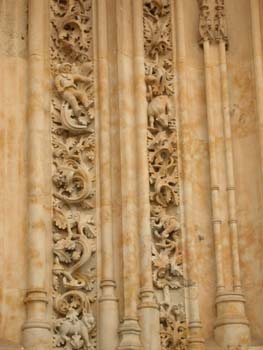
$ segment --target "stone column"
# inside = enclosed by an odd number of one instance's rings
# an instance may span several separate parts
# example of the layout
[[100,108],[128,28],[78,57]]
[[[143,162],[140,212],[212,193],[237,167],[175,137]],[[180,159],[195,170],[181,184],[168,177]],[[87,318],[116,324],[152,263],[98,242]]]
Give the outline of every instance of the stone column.
[[107,14],[107,4],[105,0],[101,0],[96,3],[97,16],[96,20],[97,28],[97,61],[98,83],[98,109],[99,125],[98,129],[99,147],[99,154],[100,202],[101,265],[101,287],[99,327],[99,346],[101,350],[115,350],[118,343],[118,329],[119,325],[118,312],[118,301],[116,297],[116,285],[114,272],[113,236],[112,219],[111,168],[111,150],[110,127],[109,83],[108,60]]
[[219,45],[220,63],[221,85],[222,111],[224,131],[225,156],[226,166],[226,177],[227,193],[229,218],[229,226],[231,238],[232,263],[233,279],[233,287],[235,292],[241,292],[240,266],[239,260],[238,241],[237,217],[236,215],[236,191],[234,173],[233,159],[232,138],[231,126],[230,117],[230,111],[228,91],[227,71],[226,58],[226,43],[222,40],[220,40]]
[[[193,171],[191,161],[186,160],[186,157],[191,157],[191,154],[187,156],[188,148],[184,148],[185,144],[181,141],[182,165],[185,175],[182,181],[184,209],[184,216],[186,244],[186,249],[188,258],[186,263],[187,277],[190,282],[191,286],[188,287],[188,292],[187,296],[188,300],[189,338],[189,349],[204,349],[204,340],[202,332],[202,324],[200,319],[198,293],[198,267],[196,255],[196,247],[194,233],[195,235],[194,229],[192,205],[193,201],[192,184],[192,177]],[[189,128],[189,123],[188,107],[187,84],[186,59],[185,36],[185,27],[184,15],[183,0],[177,0],[174,8],[177,33],[177,56],[178,78],[178,99],[179,105],[178,114],[180,122],[180,137],[184,140],[184,130]]]
[[260,13],[259,0],[250,0],[251,16],[252,35],[253,51],[254,69],[254,73],[256,96],[256,102],[258,122],[258,127],[260,147],[260,155],[261,163],[260,161],[261,168],[262,182],[263,180],[263,66],[262,59],[263,55],[262,48],[261,25],[260,20]]
[[49,172],[50,170],[50,150],[48,146],[50,137],[50,126],[48,116],[44,109],[45,93],[44,84],[44,45],[46,33],[44,29],[45,19],[45,12],[46,0],[29,0],[28,7],[29,24],[28,27],[28,36],[29,46],[28,51],[29,73],[28,132],[28,238],[27,242],[28,252],[28,285],[25,299],[27,314],[26,321],[23,326],[23,344],[26,350],[46,349],[50,349],[51,345],[50,326],[47,320],[47,282],[49,278],[47,272],[47,263],[46,254],[47,238],[51,233],[51,188]]
[[[224,32],[225,28],[219,26],[217,32],[220,35],[216,37],[218,43],[220,72],[221,94],[222,115],[224,135],[224,147],[226,170],[226,182],[228,213],[228,221],[231,240],[232,266],[233,291],[226,291],[222,294],[218,294],[216,302],[217,306],[218,316],[216,323],[215,334],[216,341],[221,345],[226,346],[230,344],[238,346],[239,345],[248,346],[250,338],[250,334],[245,312],[245,300],[242,293],[240,271],[239,253],[238,244],[238,232],[236,208],[236,189],[235,185],[231,127],[230,114],[230,108],[228,88],[227,62],[226,57],[226,51],[228,42],[226,34]],[[224,4],[216,5],[216,12],[219,17],[225,21]]]
[[121,341],[118,349],[125,350],[141,349],[140,334],[140,329],[138,321],[137,309],[139,290],[139,274],[138,231],[137,227],[138,223],[137,196],[137,182],[136,137],[134,86],[133,37],[133,28],[132,7],[133,0],[116,0],[117,16],[117,40],[118,86],[119,109],[120,127],[120,145],[121,167],[121,178],[122,224],[122,245],[123,267],[123,290],[124,298],[123,302],[124,310],[124,315],[120,330]]
[[218,181],[217,167],[217,163],[215,139],[214,130],[215,130],[214,123],[213,103],[212,82],[212,64],[210,58],[210,44],[209,40],[204,40],[203,44],[205,65],[206,98],[207,110],[208,135],[209,141],[210,170],[211,186],[212,214],[212,219],[214,236],[215,248],[216,263],[217,289],[217,293],[220,294],[225,288],[224,274],[223,269],[223,265],[221,237],[221,221],[219,207],[219,193],[220,189]]
[[147,148],[147,129],[148,125],[145,77],[144,57],[143,0],[133,0],[132,4],[133,8],[133,36],[134,68],[135,108],[136,122],[137,166],[137,172],[141,175],[137,178],[138,186],[138,216],[140,251],[140,297],[141,301],[139,306],[140,312],[140,323],[142,330],[141,339],[145,350],[156,350],[160,349],[159,308],[154,293],[152,275],[152,239],[150,221],[149,179]]

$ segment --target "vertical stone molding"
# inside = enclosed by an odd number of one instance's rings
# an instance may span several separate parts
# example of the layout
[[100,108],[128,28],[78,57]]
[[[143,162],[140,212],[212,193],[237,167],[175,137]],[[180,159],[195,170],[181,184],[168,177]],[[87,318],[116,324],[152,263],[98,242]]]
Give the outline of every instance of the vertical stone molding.
[[159,308],[154,294],[152,274],[152,245],[150,215],[149,188],[148,155],[147,152],[147,129],[148,125],[147,118],[147,107],[145,78],[144,55],[144,44],[143,9],[142,0],[135,0],[133,3],[133,24],[134,64],[135,96],[136,132],[137,154],[137,170],[140,175],[138,179],[138,219],[139,233],[140,255],[140,301],[139,310],[141,330],[141,337],[144,350],[160,350]]
[[50,327],[50,323],[47,316],[47,305],[48,301],[47,294],[48,282],[47,260],[46,253],[47,239],[51,228],[50,217],[50,203],[51,187],[48,178],[50,166],[49,157],[49,146],[46,141],[49,140],[49,122],[45,110],[44,99],[47,95],[44,86],[44,64],[45,12],[46,8],[44,0],[30,0],[28,4],[28,52],[29,62],[28,79],[29,83],[28,87],[29,91],[28,114],[28,238],[27,242],[28,252],[28,279],[27,283],[28,287],[25,300],[27,313],[26,320],[22,328],[23,332],[23,344],[26,350],[50,349],[51,344]]
[[221,221],[219,209],[219,199],[220,185],[219,187],[217,168],[218,168],[215,136],[214,131],[215,131],[214,120],[213,102],[212,79],[212,65],[210,56],[210,45],[214,37],[211,24],[212,23],[209,3],[205,0],[200,2],[200,16],[199,23],[200,43],[204,50],[205,76],[206,101],[207,107],[207,121],[208,127],[209,149],[210,170],[211,192],[213,232],[214,233],[215,251],[216,262],[217,280],[217,292],[219,293],[225,289],[223,262],[222,253],[221,230]]
[[112,152],[110,132],[111,132],[110,103],[109,61],[108,63],[109,53],[108,34],[107,27],[108,23],[107,16],[107,1],[102,0],[96,3],[96,41],[97,45],[98,103],[98,115],[99,119],[98,123],[99,155],[98,153],[99,163],[99,174],[98,172],[100,191],[100,236],[101,246],[101,284],[100,282],[101,292],[99,310],[100,317],[99,334],[99,348],[102,350],[116,350],[118,343],[118,329],[119,325],[118,306],[118,301],[116,295],[116,286],[114,264],[114,254],[116,254],[113,244],[112,208],[112,185],[111,166]]
[[228,39],[226,29],[224,6],[224,1],[217,1],[215,19],[216,26],[215,27],[216,37],[219,47],[219,60],[220,68],[221,90],[222,110],[222,114],[224,133],[224,139],[226,170],[226,185],[228,205],[228,222],[231,239],[232,261],[233,289],[237,292],[241,292],[241,284],[240,269],[238,245],[238,233],[236,209],[236,190],[234,174],[233,152],[232,145],[232,134],[230,118],[230,108],[228,88],[228,79],[226,55],[226,50],[228,46]]
[[136,119],[135,115],[134,82],[133,31],[133,20],[132,16],[133,8],[133,0],[116,0],[116,7],[117,33],[117,54],[118,76],[118,112],[119,116],[120,148],[121,191],[120,191],[122,210],[122,225],[121,230],[122,246],[121,250],[122,254],[123,304],[123,319],[120,325],[120,338],[119,349],[124,350],[140,349],[142,346],[140,336],[141,332],[141,328],[138,322],[139,271],[138,219],[137,198],[138,194],[137,189],[137,166],[136,143]]
[[256,95],[257,118],[258,120],[258,129],[260,146],[261,168],[261,175],[263,181],[263,67],[262,58],[263,54],[262,47],[262,26],[260,14],[260,5],[258,0],[250,0],[251,18],[252,35],[253,51],[254,74]]
[[[200,20],[199,31],[204,52],[206,91],[207,115],[210,162],[211,195],[214,237],[216,258],[217,278],[217,293],[216,297],[217,317],[215,324],[215,340],[217,344],[224,347],[229,346],[248,346],[250,338],[248,323],[245,312],[245,300],[242,293],[241,284],[238,242],[238,231],[236,211],[236,200],[232,142],[230,116],[230,107],[229,103],[226,52],[229,43],[226,28],[225,5],[223,0],[215,0],[215,13],[213,22],[211,21],[209,1],[200,1]],[[230,235],[230,249],[232,256],[232,266],[227,266],[223,260],[222,243],[223,239],[222,224],[222,214],[219,203],[224,200],[223,189],[218,176],[219,169],[217,160],[219,156],[218,149],[216,145],[216,125],[220,125],[221,121],[223,125],[225,171],[223,175],[225,177],[228,214],[228,228]],[[213,82],[215,78],[215,69],[218,69],[220,74],[221,98],[221,120],[217,120],[213,109],[214,99],[214,91]],[[232,270],[232,286],[231,290],[226,288],[224,272],[227,270]],[[216,62],[211,60],[214,56],[214,44],[218,46],[219,57],[218,68]],[[206,35],[205,27],[205,23],[211,35]]]
[[189,349],[204,349],[204,339],[202,331],[202,325],[200,317],[199,304],[199,274],[197,260],[197,251],[194,225],[193,198],[193,175],[194,171],[193,162],[188,160],[193,156],[192,152],[192,148],[187,147],[188,145],[181,141],[187,137],[188,127],[191,117],[188,110],[189,100],[188,89],[186,53],[185,30],[184,0],[177,0],[172,17],[175,18],[177,31],[177,58],[178,80],[178,106],[180,125],[179,131],[181,156],[181,166],[184,177],[181,181],[182,185],[182,197],[184,204],[183,208],[184,222],[184,231],[186,243],[186,250],[188,258],[185,262],[187,274],[187,278],[190,282],[187,289],[186,293],[188,300],[187,304],[188,312],[188,327],[189,331],[188,338],[188,345]]
[[187,345],[187,331],[184,298],[184,291],[185,281],[183,267],[183,255],[180,207],[180,189],[178,157],[177,122],[174,96],[175,92],[175,80],[171,17],[171,1],[161,2],[146,0],[144,4],[144,38],[145,60],[145,75],[148,123],[148,152],[152,237],[152,259],[153,283],[160,310],[160,329],[161,349],[173,349],[179,347],[183,350]]
[[[238,226],[236,210],[236,190],[234,172],[232,141],[232,134],[230,118],[230,109],[227,66],[226,51],[228,47],[228,38],[226,29],[225,8],[224,0],[217,0],[215,8],[215,37],[218,44],[219,56],[221,87],[221,96],[222,114],[224,134],[224,144],[226,171],[226,182],[228,213],[228,223],[231,243],[232,263],[232,286],[233,292],[228,292],[221,296],[217,296],[218,319],[216,323],[215,333],[216,341],[220,344],[228,345],[229,344],[248,346],[250,339],[250,334],[245,311],[245,300],[242,291],[241,282],[238,240]],[[224,335],[225,340],[221,341]]]
[[79,349],[87,350],[96,348],[96,307],[97,291],[96,282],[97,278],[96,263],[96,223],[95,208],[96,204],[95,187],[95,143],[95,114],[93,40],[93,12],[91,0],[78,0],[61,1],[51,0],[50,5],[51,27],[50,58],[52,83],[51,108],[53,157],[53,255],[53,349]]

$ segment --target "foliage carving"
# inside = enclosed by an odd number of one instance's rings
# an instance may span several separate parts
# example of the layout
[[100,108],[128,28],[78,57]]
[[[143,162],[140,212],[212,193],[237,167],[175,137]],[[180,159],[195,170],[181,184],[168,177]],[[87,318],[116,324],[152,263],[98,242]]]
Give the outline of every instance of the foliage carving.
[[95,214],[95,143],[94,120],[94,73],[92,55],[92,31],[91,0],[51,0],[51,40],[50,55],[53,83],[51,103],[53,159],[53,253],[54,257],[53,270],[53,348],[71,350],[94,350],[96,346],[96,321],[95,316],[96,290],[96,237]]
[[185,312],[183,303],[175,303],[172,296],[173,292],[184,288],[183,260],[182,251],[182,237],[180,221],[180,189],[178,167],[178,148],[176,116],[174,102],[174,90],[173,51],[171,32],[171,6],[169,0],[144,0],[144,34],[146,94],[148,106],[147,110],[148,118],[148,151],[152,236],[152,260],[153,282],[155,288],[160,310],[160,337],[162,350],[186,349],[187,339],[187,332]]

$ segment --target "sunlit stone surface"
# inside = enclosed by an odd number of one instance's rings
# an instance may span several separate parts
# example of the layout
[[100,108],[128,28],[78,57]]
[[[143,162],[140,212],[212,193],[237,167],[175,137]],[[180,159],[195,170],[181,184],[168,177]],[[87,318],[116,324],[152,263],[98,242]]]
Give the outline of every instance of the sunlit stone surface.
[[263,137],[263,0],[0,0],[0,48],[1,70],[0,93],[0,224],[0,350],[14,349],[39,350],[184,350],[188,349],[199,350],[263,350]]

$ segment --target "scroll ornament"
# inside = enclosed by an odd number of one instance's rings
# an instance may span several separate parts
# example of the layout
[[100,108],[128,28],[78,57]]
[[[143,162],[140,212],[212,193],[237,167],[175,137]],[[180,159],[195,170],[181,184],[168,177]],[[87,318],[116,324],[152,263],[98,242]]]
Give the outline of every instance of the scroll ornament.
[[53,253],[54,257],[53,272],[53,319],[53,345],[54,349],[79,350],[92,350],[96,348],[96,321],[94,311],[94,305],[96,301],[96,234],[94,201],[95,189],[95,144],[94,121],[94,74],[92,60],[92,45],[91,0],[51,0],[51,48],[50,56],[53,80],[51,111],[52,123],[53,165]]
[[152,258],[153,280],[154,286],[158,291],[162,291],[163,297],[159,302],[160,312],[160,328],[161,346],[162,350],[185,349],[187,342],[187,334],[186,317],[183,303],[175,304],[171,301],[171,291],[182,289],[184,285],[182,249],[182,239],[179,215],[180,196],[179,191],[178,157],[176,123],[173,101],[174,89],[174,79],[172,53],[170,7],[170,0],[144,0],[144,37],[145,59],[145,77],[148,108],[148,149],[150,192],[152,239]]

